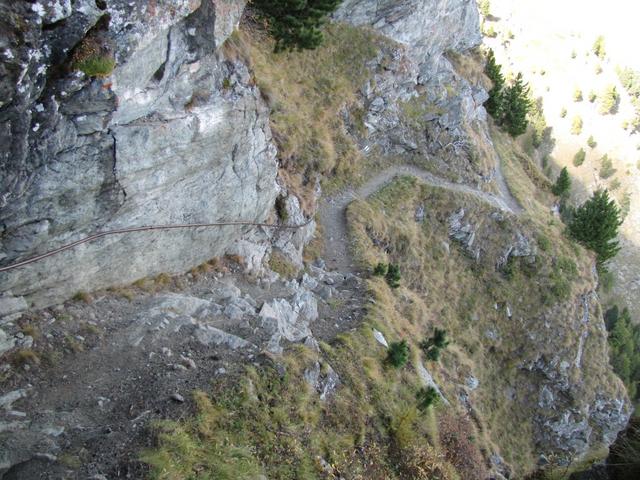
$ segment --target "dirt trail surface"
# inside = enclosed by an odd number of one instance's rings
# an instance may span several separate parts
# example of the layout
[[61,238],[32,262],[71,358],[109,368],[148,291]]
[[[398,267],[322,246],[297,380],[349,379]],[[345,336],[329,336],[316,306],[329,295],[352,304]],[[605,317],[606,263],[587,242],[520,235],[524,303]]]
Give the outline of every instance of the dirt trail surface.
[[408,175],[413,176],[430,185],[475,196],[479,199],[503,211],[514,214],[521,212],[521,208],[511,195],[502,175],[500,168],[496,168],[495,180],[501,195],[499,196],[480,190],[464,184],[458,184],[442,179],[427,171],[412,165],[395,165],[379,173],[356,189],[348,189],[335,196],[322,200],[320,207],[321,222],[325,231],[325,241],[326,263],[329,268],[346,272],[353,272],[357,270],[352,257],[349,253],[349,242],[345,212],[347,207],[354,199],[365,199],[379,190],[398,176]]

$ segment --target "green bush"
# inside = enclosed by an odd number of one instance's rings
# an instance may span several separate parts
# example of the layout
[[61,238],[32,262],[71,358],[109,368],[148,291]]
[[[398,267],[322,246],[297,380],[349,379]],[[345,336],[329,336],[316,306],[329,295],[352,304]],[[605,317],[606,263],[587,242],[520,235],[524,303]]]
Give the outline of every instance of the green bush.
[[385,276],[387,273],[387,264],[382,263],[378,263],[374,268],[373,273],[374,276]]
[[596,147],[597,145],[597,143],[594,138],[592,134],[588,139],[587,141],[587,145],[592,149]]
[[486,18],[490,15],[490,0],[479,0],[478,3],[479,10],[482,16]]
[[342,0],[253,0],[251,4],[262,18],[266,20],[269,32],[276,41],[275,52],[290,50],[316,49],[321,43],[323,38],[320,28],[325,21],[327,16],[334,11]]
[[571,133],[574,135],[580,135],[582,131],[583,126],[583,122],[580,116],[576,115],[573,119],[572,122]]
[[590,91],[588,95],[588,99],[590,103],[592,103],[596,101],[597,95],[594,91]]
[[577,88],[574,90],[573,97],[574,102],[581,102],[583,99],[582,89]]
[[537,242],[540,249],[544,252],[548,251],[551,247],[551,242],[547,236],[543,234],[539,234],[537,238]]
[[604,46],[604,37],[602,36],[598,36],[595,41],[593,45],[592,50],[595,55],[601,59],[603,59],[604,58],[606,54]]
[[284,223],[286,223],[289,217],[288,211],[286,207],[286,197],[281,195],[276,198],[275,203],[275,207],[276,213],[279,219]]
[[600,160],[599,177],[603,179],[607,179],[614,175],[617,171],[613,166],[613,162],[606,153]]
[[428,410],[432,406],[436,405],[439,401],[440,397],[436,389],[431,386],[420,388],[416,394],[417,406],[419,410],[424,411]]
[[596,253],[598,264],[602,266],[611,258],[616,255],[620,248],[616,239],[619,227],[622,222],[620,218],[620,210],[614,200],[610,199],[607,190],[597,190],[589,200],[575,210],[572,221],[569,225],[569,231],[572,237],[582,244]]
[[497,37],[497,33],[493,25],[489,25],[489,27],[484,30],[484,34],[488,37],[491,38],[495,38]]
[[400,273],[400,269],[398,265],[388,264],[387,271],[385,275],[385,279],[388,285],[392,288],[398,288],[400,285],[401,274]]
[[429,361],[438,361],[442,350],[446,348],[451,343],[447,338],[446,331],[436,327],[433,336],[420,342],[420,346]]
[[387,356],[386,360],[388,364],[395,368],[399,368],[403,367],[407,363],[409,356],[409,347],[406,341],[404,340],[398,342],[392,342],[389,346],[387,352]]
[[95,54],[87,57],[74,63],[74,68],[81,71],[91,77],[105,77],[111,74],[115,67],[116,63],[114,58],[108,55]]
[[560,112],[560,116],[561,118],[565,118],[567,114],[567,109],[564,107],[563,107]]
[[584,163],[586,156],[586,152],[581,148],[574,156],[573,161],[573,165],[577,167],[582,165]]
[[599,109],[599,113],[603,115],[616,113],[619,105],[620,97],[619,93],[614,85],[609,85],[605,89],[600,96]]

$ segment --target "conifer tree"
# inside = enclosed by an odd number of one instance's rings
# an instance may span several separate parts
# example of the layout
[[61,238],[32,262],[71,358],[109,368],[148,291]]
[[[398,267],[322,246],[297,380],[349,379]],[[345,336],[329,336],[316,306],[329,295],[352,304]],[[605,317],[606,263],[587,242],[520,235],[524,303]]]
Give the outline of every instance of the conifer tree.
[[488,93],[490,98],[485,103],[485,108],[490,115],[497,120],[500,116],[502,101],[502,92],[505,81],[504,77],[501,72],[501,66],[496,62],[493,50],[490,49],[487,54],[487,60],[485,68],[485,72],[494,85]]
[[571,186],[571,181],[566,167],[563,167],[555,183],[552,187],[552,192],[556,195],[562,197],[568,193]]
[[529,86],[523,82],[522,73],[518,73],[513,84],[504,89],[502,103],[502,121],[508,133],[515,137],[525,132],[528,124],[527,119],[527,114],[531,106],[531,102],[529,98]]
[[616,238],[620,224],[621,226],[620,210],[615,201],[610,198],[607,190],[597,190],[589,200],[575,210],[573,219],[569,225],[569,232],[579,242],[596,253],[598,265],[602,266],[610,259],[616,255],[620,248]]
[[252,4],[263,18],[268,22],[269,32],[276,40],[275,51],[313,49],[321,44],[323,37],[320,28],[324,22],[327,15],[334,11],[342,0],[253,0]]

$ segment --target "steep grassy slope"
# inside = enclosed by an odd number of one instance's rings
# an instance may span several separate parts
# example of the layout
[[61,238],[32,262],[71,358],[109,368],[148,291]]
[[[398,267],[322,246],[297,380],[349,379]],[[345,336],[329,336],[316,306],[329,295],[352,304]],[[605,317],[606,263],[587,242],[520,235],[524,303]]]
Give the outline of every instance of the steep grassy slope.
[[[355,479],[483,479],[492,470],[522,478],[543,461],[564,472],[598,454],[617,429],[610,419],[626,407],[624,388],[608,366],[606,335],[597,298],[591,255],[564,236],[561,220],[550,213],[549,182],[507,136],[494,129],[493,139],[509,189],[525,210],[518,216],[507,214],[471,195],[422,184],[413,177],[399,177],[369,198],[354,201],[346,212],[356,259],[364,271],[371,271],[380,262],[399,265],[402,279],[397,290],[378,277],[368,279],[368,311],[360,326],[319,347],[294,346],[282,357],[262,356],[239,378],[215,381],[211,392],[196,392],[197,415],[189,420],[158,424],[158,446],[144,455],[157,479],[189,478],[194,472],[207,478],[286,479],[338,478]],[[326,45],[316,52],[273,57],[269,44],[239,33],[228,47],[228,54],[245,52],[272,108],[272,123],[292,185],[308,188],[312,172],[330,174],[333,185],[361,178],[365,165],[339,114],[345,108],[351,108],[357,86],[368,74],[359,68],[375,51],[364,44],[380,40],[374,35],[342,26],[331,26]],[[390,342],[406,340],[411,348],[407,366],[394,370],[386,360],[387,352],[374,337],[375,328]],[[418,345],[437,328],[445,329],[452,342],[437,362],[427,361]],[[446,398],[424,412],[418,408],[417,393],[424,387],[425,365]],[[307,380],[318,367],[325,376],[335,370],[341,385],[323,401]],[[488,163],[494,157],[483,140],[479,161]],[[417,105],[418,118],[430,105]]]

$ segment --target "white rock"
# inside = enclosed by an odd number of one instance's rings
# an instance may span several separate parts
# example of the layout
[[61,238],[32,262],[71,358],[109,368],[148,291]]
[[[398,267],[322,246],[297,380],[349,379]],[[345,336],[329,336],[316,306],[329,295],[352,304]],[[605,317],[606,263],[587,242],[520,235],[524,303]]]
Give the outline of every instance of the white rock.
[[373,329],[373,333],[375,340],[387,349],[389,345],[384,336],[381,332],[375,329]]

